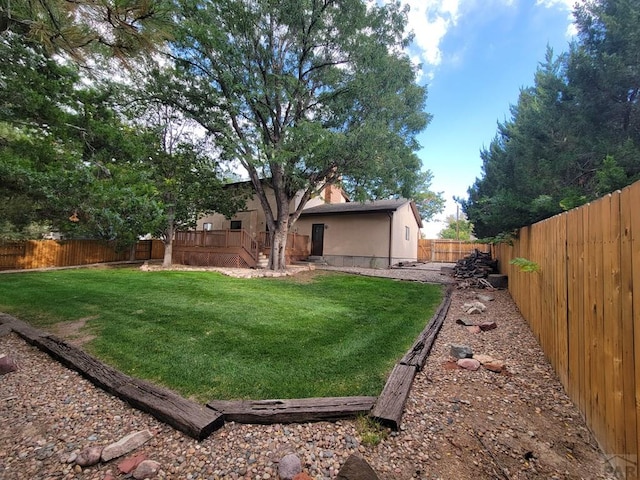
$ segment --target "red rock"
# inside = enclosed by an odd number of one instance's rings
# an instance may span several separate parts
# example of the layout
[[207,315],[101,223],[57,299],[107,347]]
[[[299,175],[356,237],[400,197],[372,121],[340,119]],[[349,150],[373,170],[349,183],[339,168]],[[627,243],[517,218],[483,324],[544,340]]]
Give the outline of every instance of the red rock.
[[500,360],[492,360],[491,362],[487,362],[483,364],[483,367],[491,371],[496,373],[500,373],[504,370],[505,366],[504,362]]
[[127,474],[131,472],[143,461],[147,459],[147,455],[145,453],[141,453],[141,454],[126,458],[126,459],[120,462],[117,466],[120,473]]
[[479,369],[480,367],[480,362],[477,360],[470,358],[468,358],[458,359],[457,364],[458,366],[465,369],[475,371]]
[[488,331],[497,328],[497,325],[495,321],[490,321],[492,322],[485,322],[481,323],[478,325],[481,330],[484,331]]
[[8,356],[3,354],[4,355],[0,355],[0,376],[17,370],[17,366],[15,362],[12,358]]
[[311,478],[307,473],[301,472],[294,476],[292,480],[314,480],[312,476]]

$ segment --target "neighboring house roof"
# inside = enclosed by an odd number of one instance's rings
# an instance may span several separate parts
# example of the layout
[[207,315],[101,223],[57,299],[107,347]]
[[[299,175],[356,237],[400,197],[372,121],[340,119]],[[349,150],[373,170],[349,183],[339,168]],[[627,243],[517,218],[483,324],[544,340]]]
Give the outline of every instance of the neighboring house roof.
[[302,210],[301,216],[336,215],[369,213],[394,212],[409,202],[418,226],[422,226],[422,220],[414,202],[406,199],[389,199],[363,202],[352,202],[332,204],[325,204]]

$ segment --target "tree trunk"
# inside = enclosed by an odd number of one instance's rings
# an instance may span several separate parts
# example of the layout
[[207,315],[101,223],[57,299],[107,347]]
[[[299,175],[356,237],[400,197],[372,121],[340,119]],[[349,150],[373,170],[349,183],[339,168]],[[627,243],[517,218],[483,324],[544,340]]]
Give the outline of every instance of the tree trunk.
[[170,268],[172,265],[172,252],[173,240],[175,229],[174,216],[174,212],[172,208],[169,208],[167,215],[167,225],[164,234],[163,242],[164,246],[163,268]]
[[282,271],[286,269],[286,245],[288,229],[287,223],[283,222],[284,224],[281,223],[273,234],[271,240],[271,249],[269,263],[269,268],[272,270],[277,270]]
[[172,238],[168,239],[163,240],[164,246],[164,253],[163,262],[162,264],[163,268],[170,268],[172,265]]

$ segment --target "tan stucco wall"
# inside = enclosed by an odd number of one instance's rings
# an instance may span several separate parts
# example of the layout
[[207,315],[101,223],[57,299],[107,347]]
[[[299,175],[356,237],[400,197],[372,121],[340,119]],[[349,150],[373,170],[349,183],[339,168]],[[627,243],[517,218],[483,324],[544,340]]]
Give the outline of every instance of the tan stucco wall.
[[[202,230],[205,223],[212,223],[212,230],[230,229],[231,220],[238,220],[242,221],[242,228],[255,238],[257,233],[266,231],[266,217],[259,200],[255,196],[247,201],[245,209],[230,219],[226,219],[223,215],[219,214],[210,215],[200,218],[197,222],[197,229]],[[326,203],[326,188],[318,195],[310,199],[304,207],[309,208]],[[331,203],[343,203],[347,201],[341,189],[332,186]],[[267,186],[267,198],[274,212],[276,204],[274,192]],[[299,204],[303,192],[300,192],[292,201],[290,207],[292,213]]]
[[[293,228],[297,233],[311,237],[313,224],[325,224],[323,252],[323,256],[328,263],[341,266],[366,266],[384,267],[389,266],[389,240],[391,235],[391,265],[404,261],[416,261],[419,230],[417,222],[408,203],[396,211],[393,217],[391,231],[389,213],[365,213],[338,215],[301,217],[296,223]],[[409,227],[409,241],[405,237],[405,227]]]
[[[262,232],[266,231],[266,217],[258,199],[255,195],[252,199],[247,200],[245,209],[235,215],[230,219],[226,219],[222,214],[214,214],[200,218],[197,223],[197,229],[202,230],[205,223],[212,223],[212,230],[229,229],[232,220],[238,220],[242,221],[242,228],[255,238],[258,232]],[[275,210],[275,196],[270,188],[267,192],[267,197],[271,207]]]
[[[419,228],[409,202],[401,207],[395,212],[394,219],[393,237],[392,241],[393,263],[397,263],[403,261],[416,261],[418,244]],[[409,230],[409,240],[406,239],[406,230],[407,226]]]
[[293,228],[297,233],[311,237],[312,229],[312,224],[325,224],[323,255],[344,255],[389,258],[389,218],[387,214],[375,214],[353,215],[314,216],[300,218],[296,223]]

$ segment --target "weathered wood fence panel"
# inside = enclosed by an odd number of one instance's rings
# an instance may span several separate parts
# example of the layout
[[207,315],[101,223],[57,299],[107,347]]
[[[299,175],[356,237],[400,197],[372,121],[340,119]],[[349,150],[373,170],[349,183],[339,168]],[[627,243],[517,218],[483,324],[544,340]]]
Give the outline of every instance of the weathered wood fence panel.
[[[640,426],[640,211],[640,181],[620,191],[615,192],[589,204],[522,229],[512,245],[504,244],[493,246],[493,254],[499,261],[500,272],[509,275],[509,289],[519,309],[527,320],[570,397],[581,411],[605,454],[611,459],[612,467],[627,478],[638,478]],[[508,263],[515,257],[522,257],[539,264],[540,272],[527,273]]]
[[[113,244],[97,240],[29,240],[21,242],[0,243],[0,269],[27,269],[72,266],[130,260],[132,256],[131,251],[117,251]],[[134,255],[136,260],[162,259],[164,252],[164,246],[160,240],[143,240],[136,244]]]
[[435,262],[450,263],[455,262],[471,253],[476,249],[485,252],[490,251],[490,245],[471,242],[445,239],[418,239],[418,247],[417,260],[423,262]]

